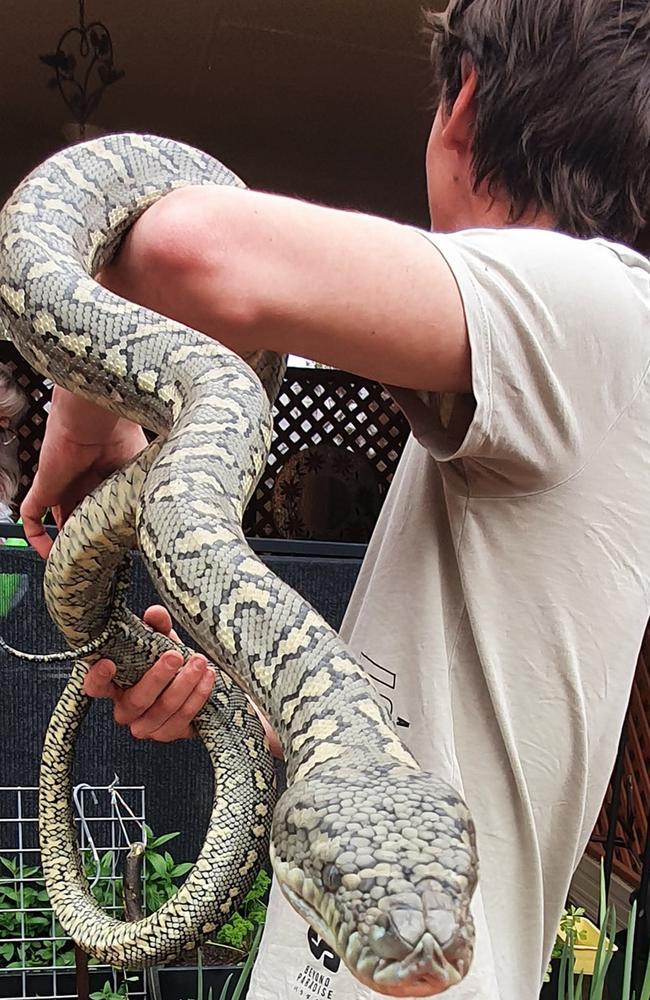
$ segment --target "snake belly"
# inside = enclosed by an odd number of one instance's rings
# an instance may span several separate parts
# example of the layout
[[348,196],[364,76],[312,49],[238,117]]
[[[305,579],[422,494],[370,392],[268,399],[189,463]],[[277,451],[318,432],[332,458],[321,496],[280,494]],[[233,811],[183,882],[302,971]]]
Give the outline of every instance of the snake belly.
[[127,229],[148,206],[174,188],[189,184],[238,183],[223,166],[200,152],[168,139],[131,134],[110,136],[57,153],[19,186],[0,216],[0,323],[26,359],[59,385],[154,430],[160,438],[135,500],[135,529],[143,559],[162,600],[199,645],[250,694],[270,720],[285,749],[288,787],[274,810],[270,852],[275,876],[287,899],[338,953],[358,980],[387,995],[420,996],[438,994],[465,977],[472,958],[474,932],[470,904],[478,875],[474,827],[465,803],[450,786],[420,768],[398,738],[383,703],[361,665],[324,620],[250,551],[241,530],[242,512],[266,461],[272,428],[270,400],[277,386],[277,365],[267,358],[270,383],[264,385],[242,358],[199,333],[111,294],[92,279],[113,255]]

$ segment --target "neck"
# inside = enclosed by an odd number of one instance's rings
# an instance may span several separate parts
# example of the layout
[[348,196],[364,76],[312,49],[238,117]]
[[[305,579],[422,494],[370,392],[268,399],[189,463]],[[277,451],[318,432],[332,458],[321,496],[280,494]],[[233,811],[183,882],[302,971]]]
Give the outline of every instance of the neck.
[[527,209],[515,222],[511,222],[511,204],[506,198],[488,196],[486,192],[481,192],[467,199],[458,209],[450,219],[447,228],[450,232],[476,228],[493,228],[498,229],[515,227],[520,228],[555,229],[558,222],[551,212],[533,207]]

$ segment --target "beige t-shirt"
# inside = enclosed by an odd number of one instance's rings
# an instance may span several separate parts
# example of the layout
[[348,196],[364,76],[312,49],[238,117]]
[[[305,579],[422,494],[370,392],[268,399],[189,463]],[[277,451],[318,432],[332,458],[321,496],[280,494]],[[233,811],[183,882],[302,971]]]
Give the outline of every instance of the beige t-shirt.
[[[595,823],[610,776],[650,603],[650,263],[628,249],[597,240],[583,242],[543,230],[474,230],[451,236],[424,235],[448,262],[462,293],[471,345],[475,405],[465,398],[454,399],[450,420],[437,397],[394,390],[414,429],[364,562],[342,632],[378,685],[401,735],[423,767],[436,773],[463,791],[476,821],[481,873],[476,901],[477,952],[467,980],[448,991],[449,1000],[537,1000],[568,886]],[[249,995],[252,1000],[368,1000],[376,995],[355,982],[274,888],[268,922]]]

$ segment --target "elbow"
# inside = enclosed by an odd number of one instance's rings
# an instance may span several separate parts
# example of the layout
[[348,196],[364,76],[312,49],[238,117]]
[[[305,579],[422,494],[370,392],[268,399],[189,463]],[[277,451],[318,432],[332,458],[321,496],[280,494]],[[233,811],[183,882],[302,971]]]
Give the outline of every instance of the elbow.
[[210,187],[186,187],[173,191],[151,206],[136,222],[127,235],[114,261],[99,279],[111,290],[134,302],[202,332],[238,350],[256,349],[255,330],[259,327],[261,306],[254,283],[245,277],[256,273],[250,257],[254,241],[241,189]]

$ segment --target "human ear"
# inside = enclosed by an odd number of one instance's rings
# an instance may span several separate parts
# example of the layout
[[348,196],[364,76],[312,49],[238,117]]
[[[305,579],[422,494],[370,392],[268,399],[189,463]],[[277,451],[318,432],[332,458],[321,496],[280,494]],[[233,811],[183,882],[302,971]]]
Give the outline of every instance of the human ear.
[[475,117],[475,99],[478,80],[476,71],[469,57],[464,55],[461,66],[461,75],[462,83],[460,91],[453,104],[445,116],[441,136],[444,147],[461,155],[471,149]]

